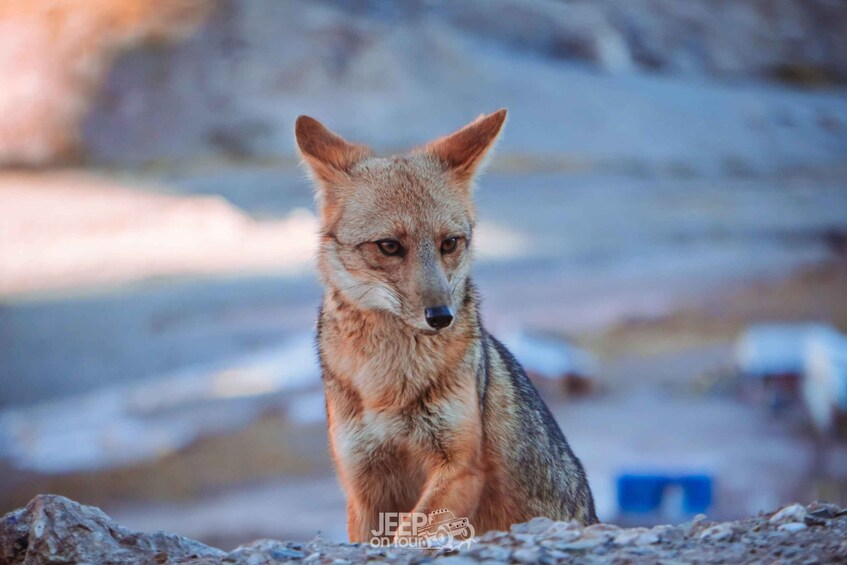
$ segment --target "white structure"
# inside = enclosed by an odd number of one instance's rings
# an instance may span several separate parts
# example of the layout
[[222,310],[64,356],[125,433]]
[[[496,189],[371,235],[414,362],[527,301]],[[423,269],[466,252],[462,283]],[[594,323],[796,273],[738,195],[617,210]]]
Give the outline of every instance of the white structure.
[[832,331],[827,333],[818,334],[807,340],[805,350],[803,392],[803,396],[813,421],[818,430],[824,433],[830,432],[839,417],[847,415],[847,336]]
[[744,376],[764,381],[777,377],[796,377],[800,382],[800,393],[815,427],[823,434],[830,433],[839,418],[847,416],[847,337],[829,326],[817,324],[760,324],[747,329],[738,338],[735,348],[736,366]]
[[805,369],[805,355],[806,343],[815,336],[835,332],[830,327],[817,324],[759,324],[746,329],[736,341],[735,350],[736,366],[743,375],[750,377],[765,377],[783,375],[802,375]]

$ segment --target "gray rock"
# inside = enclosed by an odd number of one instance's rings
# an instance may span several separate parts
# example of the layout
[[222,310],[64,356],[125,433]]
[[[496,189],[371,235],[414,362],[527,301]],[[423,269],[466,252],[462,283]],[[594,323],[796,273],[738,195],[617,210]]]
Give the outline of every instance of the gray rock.
[[517,550],[512,554],[512,558],[519,563],[534,563],[538,562],[540,555],[540,550],[537,548],[522,548]]
[[227,556],[226,560],[235,562],[256,563],[265,563],[269,558],[275,561],[281,561],[302,560],[306,557],[307,553],[303,548],[302,544],[289,542],[285,543],[279,541],[262,539],[238,547]]
[[549,539],[571,541],[581,536],[581,529],[579,525],[574,522],[556,522],[549,528],[539,535],[539,539]]
[[655,534],[661,541],[678,541],[684,539],[686,535],[686,530],[680,526],[661,525],[652,528],[651,532]]
[[440,562],[444,563],[448,563],[452,565],[477,565],[478,562],[474,559],[461,555],[451,555],[439,559]]
[[478,541],[485,543],[496,542],[510,537],[509,533],[496,530],[491,531],[487,532],[480,537]]
[[530,534],[512,534],[511,537],[517,544],[534,545],[540,537]]
[[826,520],[835,518],[841,514],[841,510],[837,505],[819,502],[815,502],[810,504],[807,510],[807,518],[809,517]]
[[646,545],[658,543],[660,541],[660,537],[656,532],[649,531],[638,536],[635,541],[635,545]]
[[609,540],[605,537],[595,537],[593,538],[584,538],[573,542],[565,543],[561,543],[557,545],[557,548],[572,551],[577,551],[590,550],[604,544]]
[[778,529],[782,531],[790,532],[792,533],[802,531],[807,529],[808,527],[805,523],[801,522],[789,522],[780,525]]
[[684,531],[684,535],[692,535],[700,528],[701,524],[707,520],[707,516],[701,513],[696,515],[695,515],[693,519],[689,522],[683,524],[679,527]]
[[805,507],[800,504],[792,504],[781,509],[774,514],[769,521],[772,524],[780,524],[790,522],[801,522],[805,519],[807,512]]
[[517,524],[513,525],[511,529],[511,533],[520,533],[539,534],[550,528],[554,523],[554,521],[548,518],[542,517],[536,517],[525,523]]
[[470,555],[480,560],[508,561],[512,552],[507,548],[494,545],[486,544],[484,545],[478,545],[472,548],[469,552]]
[[708,528],[701,532],[699,539],[705,541],[722,541],[731,539],[734,534],[732,526],[727,523],[723,523]]
[[618,526],[613,524],[600,523],[589,526],[585,528],[586,535],[591,535],[595,536],[602,535],[607,535],[611,536],[619,532],[622,529]]
[[81,505],[61,496],[51,495],[38,495],[25,508],[6,515],[0,524],[0,563],[120,563],[131,562],[172,563],[203,558],[219,561],[226,556],[225,552],[184,537],[160,532],[149,534],[134,532],[120,526],[98,508]]
[[632,528],[634,529],[622,530],[616,535],[613,540],[616,545],[648,545],[660,542],[660,536],[656,532],[643,528]]

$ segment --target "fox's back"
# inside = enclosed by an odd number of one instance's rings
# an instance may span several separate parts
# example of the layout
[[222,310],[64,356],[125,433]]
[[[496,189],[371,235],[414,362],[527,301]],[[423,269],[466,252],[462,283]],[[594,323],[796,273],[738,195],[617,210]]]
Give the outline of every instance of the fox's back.
[[[485,332],[483,342],[489,358],[487,377],[487,389],[482,412],[486,438],[486,457],[491,463],[492,480],[488,483],[489,496],[483,496],[479,519],[486,523],[493,522],[491,529],[509,529],[499,517],[500,507],[508,501],[515,506],[510,518],[520,517],[522,522],[538,515],[561,520],[575,520],[588,524],[597,522],[593,499],[582,465],[572,451],[554,418],[521,366],[503,344]],[[488,505],[486,501],[499,501]]]

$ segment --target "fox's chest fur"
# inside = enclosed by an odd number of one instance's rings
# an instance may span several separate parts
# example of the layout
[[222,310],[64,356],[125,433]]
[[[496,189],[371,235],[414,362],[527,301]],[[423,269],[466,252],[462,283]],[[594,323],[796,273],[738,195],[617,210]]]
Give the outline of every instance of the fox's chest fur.
[[341,478],[351,492],[371,489],[382,494],[374,504],[382,511],[411,511],[421,495],[426,479],[437,467],[448,464],[454,453],[480,447],[481,422],[476,376],[482,351],[473,331],[464,337],[461,324],[456,329],[456,337],[416,335],[395,324],[387,314],[361,313],[329,296],[324,302],[320,319],[319,345],[324,374],[331,445]]
[[[415,334],[384,313],[364,313],[351,309],[337,298],[329,297],[324,302],[321,315],[319,344],[329,402],[335,403],[340,410],[333,411],[341,452],[347,458],[354,458],[369,450],[389,444],[407,450],[437,449],[451,431],[478,412],[475,371],[480,353],[473,335],[452,339],[449,335],[430,336]],[[455,334],[461,336],[463,329],[459,326]]]

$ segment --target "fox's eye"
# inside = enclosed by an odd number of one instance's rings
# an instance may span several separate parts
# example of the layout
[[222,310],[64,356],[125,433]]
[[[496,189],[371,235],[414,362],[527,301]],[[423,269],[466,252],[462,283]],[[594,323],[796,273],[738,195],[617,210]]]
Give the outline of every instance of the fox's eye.
[[392,239],[383,239],[375,242],[377,246],[382,253],[387,256],[400,256],[403,252],[403,248],[401,244],[397,241]]
[[444,254],[448,254],[452,253],[457,250],[458,245],[459,237],[451,237],[442,241],[441,248],[441,252]]

